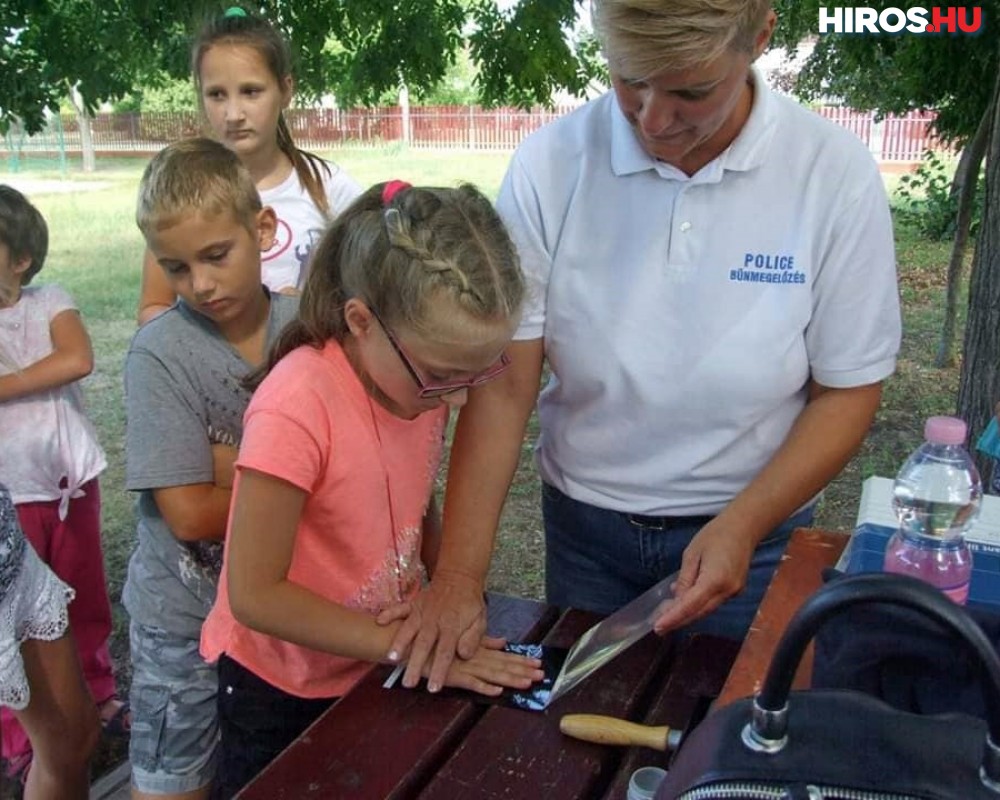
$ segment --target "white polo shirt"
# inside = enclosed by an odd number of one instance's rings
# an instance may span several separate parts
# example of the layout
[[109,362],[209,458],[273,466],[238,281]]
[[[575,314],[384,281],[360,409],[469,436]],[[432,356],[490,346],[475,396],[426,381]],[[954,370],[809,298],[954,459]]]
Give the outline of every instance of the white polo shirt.
[[717,514],[771,458],[805,405],[809,377],[828,387],[853,387],[879,381],[892,374],[900,341],[900,320],[891,219],[881,177],[866,147],[851,133],[769,90],[754,72],[755,101],[743,130],[727,150],[691,177],[650,157],[639,144],[611,92],[536,132],[517,148],[496,203],[517,245],[529,283],[529,298],[516,339],[543,338],[552,377],[539,400],[538,466],[543,479],[574,498],[604,508],[653,515]]

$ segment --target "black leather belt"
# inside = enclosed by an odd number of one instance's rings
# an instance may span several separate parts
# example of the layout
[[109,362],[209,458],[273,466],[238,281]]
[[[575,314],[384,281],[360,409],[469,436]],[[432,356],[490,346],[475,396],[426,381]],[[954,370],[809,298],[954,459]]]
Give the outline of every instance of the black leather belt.
[[714,518],[712,515],[680,516],[652,516],[619,512],[627,519],[629,523],[635,526],[659,530],[666,530],[671,528],[695,526],[700,527],[706,524]]

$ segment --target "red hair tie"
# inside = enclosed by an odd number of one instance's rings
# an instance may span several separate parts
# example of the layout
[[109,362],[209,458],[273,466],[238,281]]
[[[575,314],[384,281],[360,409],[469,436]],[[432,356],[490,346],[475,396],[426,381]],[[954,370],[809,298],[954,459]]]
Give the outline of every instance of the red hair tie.
[[405,181],[399,180],[392,180],[385,183],[382,192],[382,204],[388,206],[397,193],[405,189],[411,188],[411,184]]

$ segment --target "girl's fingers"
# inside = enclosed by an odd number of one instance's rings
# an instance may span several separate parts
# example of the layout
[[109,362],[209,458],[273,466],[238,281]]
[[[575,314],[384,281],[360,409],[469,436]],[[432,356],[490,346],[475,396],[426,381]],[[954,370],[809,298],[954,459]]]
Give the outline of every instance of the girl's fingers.
[[404,602],[389,607],[382,610],[378,615],[376,621],[378,625],[387,625],[400,620],[406,619],[412,613],[412,606],[409,602]]
[[457,687],[478,693],[482,695],[494,697],[499,696],[503,691],[503,686],[492,684],[472,676],[468,676]]
[[453,685],[496,696],[497,691],[482,692],[483,686],[489,686],[494,688],[505,687],[524,690],[545,677],[539,660],[488,649],[481,649],[473,659],[465,662],[456,662],[449,677],[454,680]]

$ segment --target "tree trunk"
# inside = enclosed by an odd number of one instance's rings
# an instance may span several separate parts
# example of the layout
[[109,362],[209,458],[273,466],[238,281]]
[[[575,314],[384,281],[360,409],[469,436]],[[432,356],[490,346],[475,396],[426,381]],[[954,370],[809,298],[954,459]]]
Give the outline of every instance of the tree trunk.
[[82,161],[83,171],[88,174],[96,171],[96,156],[93,142],[92,127],[92,118],[81,96],[75,86],[70,86],[69,97],[77,117],[81,140]]
[[[993,110],[992,129],[986,159],[985,198],[982,222],[978,234],[970,282],[969,303],[958,399],[958,414],[969,423],[972,440],[976,439],[989,421],[996,401],[1000,398],[1000,119],[1000,76],[998,76],[991,103]],[[980,469],[984,473],[984,460],[976,454]]]
[[957,189],[957,207],[955,232],[947,274],[947,290],[945,312],[941,338],[934,365],[940,368],[953,366],[955,361],[955,333],[958,301],[964,260],[975,204],[975,198],[979,180],[979,172],[989,140],[995,104],[991,102],[984,113],[974,135],[963,150],[953,181],[953,193]]

